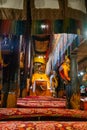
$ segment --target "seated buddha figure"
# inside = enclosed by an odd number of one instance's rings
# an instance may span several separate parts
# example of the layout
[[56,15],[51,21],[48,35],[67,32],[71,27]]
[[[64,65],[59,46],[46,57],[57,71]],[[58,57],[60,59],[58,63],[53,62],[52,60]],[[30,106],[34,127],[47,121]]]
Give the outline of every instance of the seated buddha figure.
[[37,59],[34,59],[34,65],[38,64],[36,65],[39,66],[35,68],[39,68],[35,70],[32,76],[32,92],[36,95],[38,96],[43,95],[47,95],[47,91],[49,91],[50,87],[50,80],[47,74],[45,74],[45,64],[46,66],[45,61],[44,59],[40,57],[41,58],[35,57]]

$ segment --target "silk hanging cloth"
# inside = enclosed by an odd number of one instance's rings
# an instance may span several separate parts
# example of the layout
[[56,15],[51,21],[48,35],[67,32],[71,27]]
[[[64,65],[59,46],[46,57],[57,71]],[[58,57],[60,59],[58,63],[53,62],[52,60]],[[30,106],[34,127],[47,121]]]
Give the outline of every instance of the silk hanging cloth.
[[30,0],[31,6],[31,14],[32,20],[37,20],[50,19],[50,20],[57,19],[62,19],[63,17],[63,5],[61,1],[62,0],[54,0],[56,1],[52,0],[42,0],[44,1],[40,0]]
[[19,9],[23,9],[23,0],[0,0],[0,8],[8,8]]
[[85,2],[85,0],[66,0],[65,11],[65,17],[68,18],[66,17],[71,18],[78,20],[84,21],[87,16],[85,15],[87,14],[86,7],[87,9]]
[[26,13],[27,10],[26,6],[27,8],[26,3],[27,3],[26,0],[0,0],[0,19],[4,20],[3,19],[17,20],[21,19],[19,20],[26,20],[27,16],[26,17],[27,13],[27,11]]

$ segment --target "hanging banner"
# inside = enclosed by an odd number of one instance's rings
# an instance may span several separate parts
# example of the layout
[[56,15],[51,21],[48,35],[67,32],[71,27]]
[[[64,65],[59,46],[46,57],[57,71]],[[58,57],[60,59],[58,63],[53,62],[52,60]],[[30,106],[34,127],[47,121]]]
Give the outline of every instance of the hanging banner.
[[27,18],[27,8],[26,4],[27,6],[27,1],[25,0],[0,0],[0,19],[3,20],[12,20],[10,21],[14,20],[12,21],[17,20],[26,20]]
[[23,9],[23,1],[25,0],[0,0],[0,8],[5,8],[18,9]]
[[85,0],[68,0],[68,7],[70,7],[70,8],[82,11],[83,13],[87,13],[86,12]]
[[44,1],[40,0],[35,0],[34,3],[35,1],[34,5],[35,3],[35,8],[46,8],[55,9],[59,9],[59,5],[58,0],[42,0]]

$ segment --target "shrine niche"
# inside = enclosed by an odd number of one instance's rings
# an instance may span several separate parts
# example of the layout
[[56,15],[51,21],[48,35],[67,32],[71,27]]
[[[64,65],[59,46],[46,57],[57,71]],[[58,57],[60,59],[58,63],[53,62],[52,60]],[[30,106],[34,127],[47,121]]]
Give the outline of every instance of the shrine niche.
[[39,96],[43,95],[44,96],[51,96],[50,87],[50,81],[48,76],[45,72],[46,70],[46,66],[50,51],[51,45],[51,35],[41,34],[43,35],[39,34],[41,35],[32,35],[32,40],[33,52],[32,56],[33,58],[32,73],[32,87],[30,87],[30,95],[34,95]]

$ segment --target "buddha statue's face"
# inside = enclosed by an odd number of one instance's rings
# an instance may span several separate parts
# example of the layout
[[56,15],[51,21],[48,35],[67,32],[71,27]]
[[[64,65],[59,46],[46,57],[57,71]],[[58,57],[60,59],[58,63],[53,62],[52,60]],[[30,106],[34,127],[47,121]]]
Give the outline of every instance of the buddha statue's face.
[[46,65],[41,63],[35,63],[34,66],[34,72],[43,73],[45,73]]

